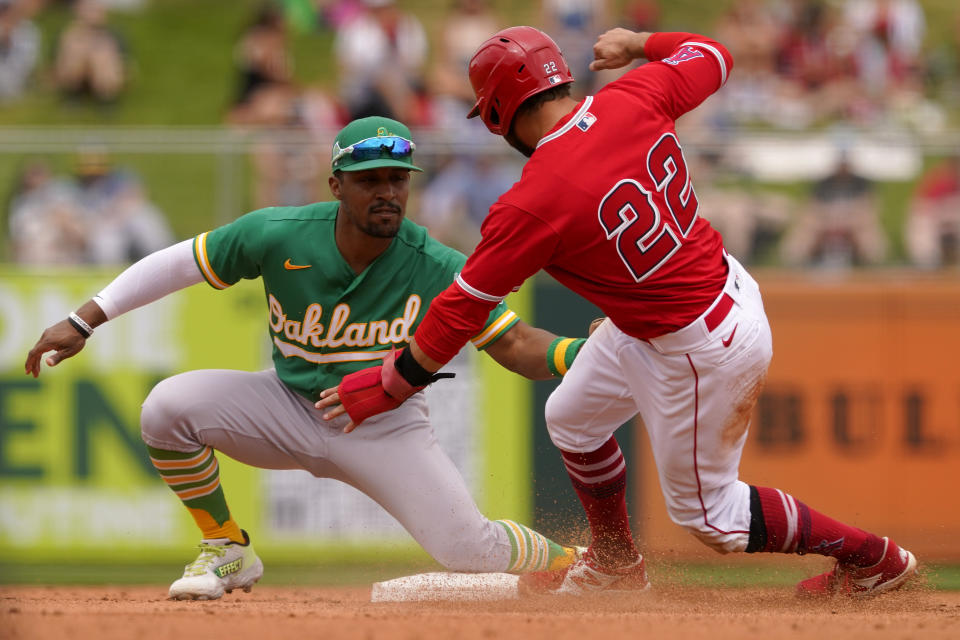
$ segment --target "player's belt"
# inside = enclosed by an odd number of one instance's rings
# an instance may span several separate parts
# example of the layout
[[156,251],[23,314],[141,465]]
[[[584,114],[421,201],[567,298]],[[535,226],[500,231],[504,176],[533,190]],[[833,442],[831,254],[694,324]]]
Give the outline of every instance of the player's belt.
[[710,312],[704,317],[704,321],[707,331],[711,332],[719,326],[727,316],[732,308],[734,303],[733,298],[724,291],[720,299]]

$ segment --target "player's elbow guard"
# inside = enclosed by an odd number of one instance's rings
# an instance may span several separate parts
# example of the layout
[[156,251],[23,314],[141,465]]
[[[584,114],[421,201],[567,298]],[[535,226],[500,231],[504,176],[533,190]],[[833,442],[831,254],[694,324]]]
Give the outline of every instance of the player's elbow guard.
[[586,340],[583,338],[576,338],[558,337],[550,343],[547,350],[546,357],[547,366],[552,375],[556,377],[562,377],[569,369]]

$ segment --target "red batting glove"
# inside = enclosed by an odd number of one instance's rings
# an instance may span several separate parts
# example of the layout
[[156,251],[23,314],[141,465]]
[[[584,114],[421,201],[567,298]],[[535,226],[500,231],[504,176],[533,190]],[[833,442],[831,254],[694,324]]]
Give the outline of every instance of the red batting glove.
[[425,388],[425,386],[413,386],[402,377],[395,367],[395,362],[401,351],[393,350],[384,360],[383,365],[368,368],[345,376],[337,389],[340,401],[354,424],[358,425],[370,417],[397,408],[408,398],[415,393]]

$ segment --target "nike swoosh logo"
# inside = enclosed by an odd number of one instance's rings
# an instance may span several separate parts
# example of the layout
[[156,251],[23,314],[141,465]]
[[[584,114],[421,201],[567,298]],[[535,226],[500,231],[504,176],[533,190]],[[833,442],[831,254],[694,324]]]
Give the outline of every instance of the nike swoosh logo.
[[284,268],[288,270],[297,270],[310,268],[313,265],[296,265],[291,262],[291,259],[288,258],[284,263]]
[[725,348],[729,347],[733,339],[735,334],[738,327],[738,324],[734,326],[734,327],[728,338],[722,340],[722,343]]
[[854,579],[853,582],[859,586],[865,589],[869,590],[873,588],[880,580],[882,576],[882,573],[879,573],[872,576],[866,578],[858,579]]

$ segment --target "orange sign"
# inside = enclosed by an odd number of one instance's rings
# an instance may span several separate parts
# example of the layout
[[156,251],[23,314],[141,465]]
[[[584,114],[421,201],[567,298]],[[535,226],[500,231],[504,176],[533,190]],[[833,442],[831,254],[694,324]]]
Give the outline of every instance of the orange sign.
[[[739,474],[746,483],[783,489],[818,511],[877,534],[892,537],[925,560],[960,560],[960,279],[877,274],[841,281],[759,274],[759,279],[773,333],[774,355],[767,383],[756,409]],[[668,519],[645,435],[638,438],[635,472],[641,475],[634,507],[643,546],[647,551],[713,554]]]

